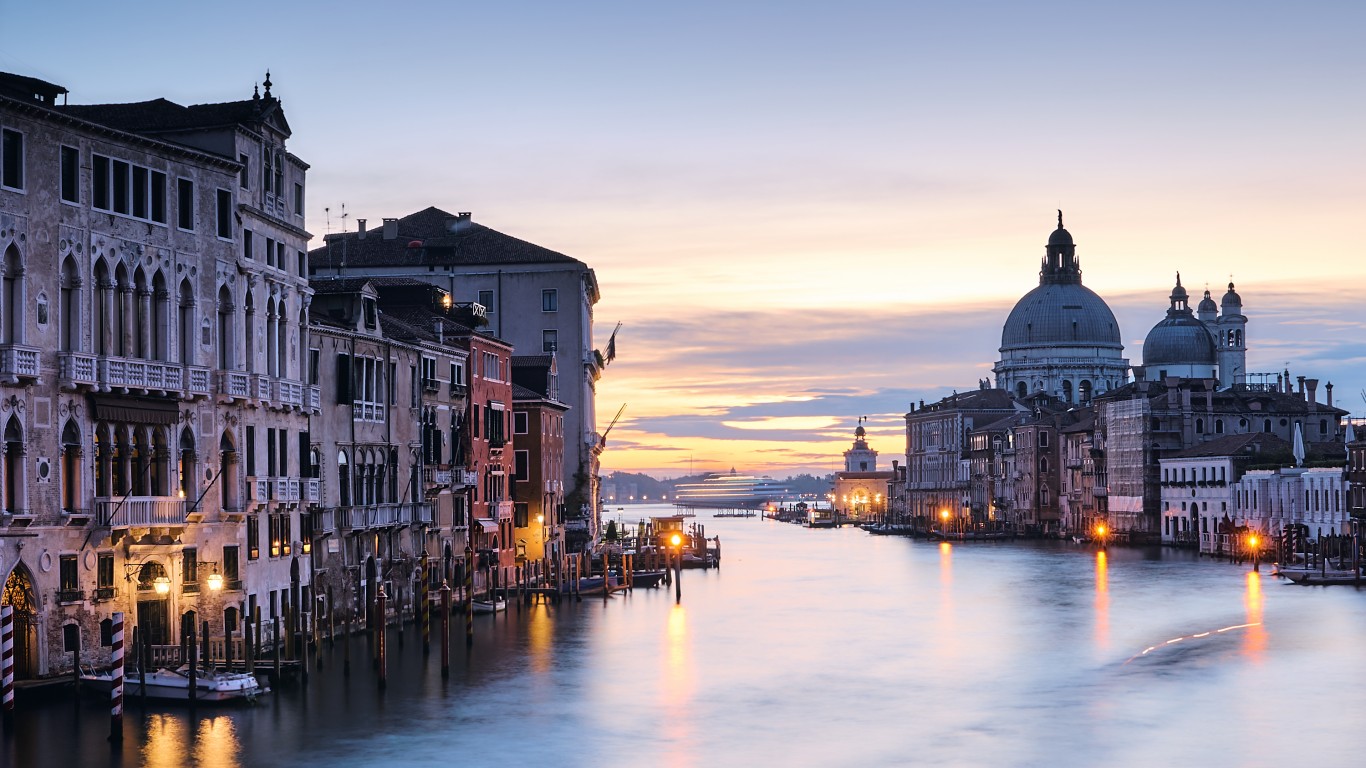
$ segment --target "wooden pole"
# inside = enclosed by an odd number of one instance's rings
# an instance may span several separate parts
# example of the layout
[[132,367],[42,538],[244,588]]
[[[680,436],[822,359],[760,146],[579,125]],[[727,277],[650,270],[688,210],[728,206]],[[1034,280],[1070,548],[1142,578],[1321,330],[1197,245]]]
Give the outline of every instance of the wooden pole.
[[428,587],[429,583],[429,562],[427,554],[424,552],[421,559],[420,593],[422,597],[421,602],[421,619],[422,647],[424,656],[430,653],[430,592]]
[[465,552],[465,619],[466,641],[467,647],[472,647],[474,641],[473,614],[473,589],[474,553],[471,546],[467,544]]
[[199,636],[202,638],[201,649],[201,667],[207,674],[211,668],[210,657],[209,638],[210,638],[208,621],[204,619],[201,623],[202,630]]
[[376,663],[378,671],[378,685],[381,690],[387,687],[386,630],[387,604],[388,598],[381,583],[377,591],[376,602],[377,616],[376,653]]
[[444,579],[440,590],[441,602],[441,669],[443,679],[449,678],[449,654],[450,638],[449,623],[451,611],[451,590],[448,583]]
[[111,659],[112,663],[110,701],[110,728],[109,741],[119,744],[123,739],[122,717],[123,711],[124,649],[124,612],[114,612],[112,618]]
[[[253,657],[259,657],[261,653],[262,643],[262,621],[260,605],[256,605],[253,609],[253,622],[255,633],[255,637],[253,649]],[[249,671],[254,673],[255,665],[254,659]]]
[[328,634],[329,648],[333,647],[335,643],[335,616],[337,611],[336,604],[333,599],[333,592],[331,587],[328,587],[327,592],[328,620]]
[[682,559],[682,551],[680,547],[676,553],[675,562],[675,582],[676,604],[681,603],[681,581]]
[[232,646],[232,631],[225,617],[224,626],[224,666],[225,670],[230,672],[232,668],[233,657]]
[[273,617],[273,667],[275,682],[279,686],[281,679],[281,617],[277,615]]
[[349,676],[351,667],[350,648],[351,644],[352,618],[355,609],[349,607],[346,616],[344,629],[345,633],[343,640],[343,672],[344,676]]
[[146,633],[142,631],[140,639],[140,649],[141,657],[139,665],[139,688],[140,704],[145,710],[147,699],[147,688],[146,679],[147,671],[151,664],[151,651],[149,639]]
[[185,622],[188,626],[187,641],[187,654],[189,662],[188,687],[188,699],[192,707],[196,703],[198,695],[197,688],[197,671],[196,667],[197,645],[194,622],[192,620]]

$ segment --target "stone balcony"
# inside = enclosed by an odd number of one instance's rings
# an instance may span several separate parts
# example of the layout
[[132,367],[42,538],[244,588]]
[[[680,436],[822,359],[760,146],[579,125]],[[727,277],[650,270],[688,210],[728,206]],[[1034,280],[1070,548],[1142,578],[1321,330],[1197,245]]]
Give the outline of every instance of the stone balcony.
[[177,496],[121,496],[95,499],[96,520],[98,525],[113,528],[152,527],[180,527],[186,524],[188,506],[186,500]]
[[0,345],[0,381],[12,384],[39,380],[39,348],[15,344]]
[[207,368],[156,361],[75,353],[61,353],[58,357],[59,385],[67,389],[89,388],[106,392],[115,390],[175,394],[187,399],[206,397],[210,392],[210,372]]
[[405,503],[339,507],[318,511],[318,525],[320,532],[343,531],[360,531],[417,524],[430,524],[432,520],[432,505],[424,503]]

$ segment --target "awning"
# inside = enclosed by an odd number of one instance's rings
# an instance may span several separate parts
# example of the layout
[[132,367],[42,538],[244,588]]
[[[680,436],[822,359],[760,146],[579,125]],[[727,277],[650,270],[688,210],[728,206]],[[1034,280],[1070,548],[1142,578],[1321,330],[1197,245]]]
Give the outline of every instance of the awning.
[[498,523],[496,521],[484,519],[476,519],[485,533],[498,533],[499,529]]
[[104,421],[140,424],[172,425],[177,423],[179,419],[177,400],[97,395],[93,395],[92,400],[95,421]]

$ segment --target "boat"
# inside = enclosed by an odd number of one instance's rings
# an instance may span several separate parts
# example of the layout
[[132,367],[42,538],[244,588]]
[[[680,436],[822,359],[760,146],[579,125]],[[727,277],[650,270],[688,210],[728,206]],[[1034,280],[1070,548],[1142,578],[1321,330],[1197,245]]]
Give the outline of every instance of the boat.
[[658,571],[633,571],[631,578],[631,587],[651,588],[658,587],[666,575],[665,571],[660,570]]
[[[791,489],[785,484],[766,476],[742,475],[733,470],[729,473],[715,473],[708,475],[698,482],[678,484],[675,489],[675,505],[685,509],[697,507],[732,511],[767,507],[769,503],[787,498],[792,494]],[[725,515],[719,514],[715,516],[741,516],[736,514]]]
[[729,510],[717,512],[712,515],[715,518],[750,518],[755,517],[757,513],[752,510]]
[[474,614],[491,614],[500,611],[506,611],[507,607],[507,601],[503,599],[497,599],[492,601],[473,600],[471,603],[471,609]]
[[[257,696],[270,690],[261,686],[253,674],[208,670],[199,670],[195,679],[196,702],[221,703],[253,700]],[[147,698],[156,700],[189,701],[190,682],[188,665],[173,669],[159,669],[146,675]],[[111,671],[84,670],[80,676],[82,685],[107,694],[114,684]],[[124,677],[124,699],[142,696],[142,678],[136,670],[127,670]]]
[[929,535],[932,539],[944,541],[979,541],[1010,540],[1016,538],[1015,534],[1011,531],[1001,530],[984,530],[960,532],[932,530]]
[[1296,584],[1312,586],[1317,585],[1351,585],[1359,582],[1355,570],[1351,569],[1285,568],[1277,568],[1272,575],[1281,576]]

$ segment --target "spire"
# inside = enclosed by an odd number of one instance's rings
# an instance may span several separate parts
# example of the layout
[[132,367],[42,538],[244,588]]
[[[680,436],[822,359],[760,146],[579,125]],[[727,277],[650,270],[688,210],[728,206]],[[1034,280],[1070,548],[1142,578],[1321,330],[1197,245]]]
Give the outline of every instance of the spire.
[[1063,220],[1063,214],[1060,208],[1057,212],[1058,214],[1058,229],[1064,229]]
[[1075,254],[1075,245],[1071,235],[1063,226],[1062,211],[1058,208],[1058,228],[1051,233],[1046,248],[1046,253],[1040,276],[1040,284],[1076,284],[1081,282],[1081,274]]
[[260,98],[259,88],[259,84],[254,83],[253,88],[253,98],[252,96],[253,101],[259,100]]
[[271,84],[270,79],[270,71],[268,68],[266,71],[266,81],[260,84],[266,86],[266,98],[270,98],[270,88]]

